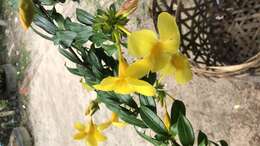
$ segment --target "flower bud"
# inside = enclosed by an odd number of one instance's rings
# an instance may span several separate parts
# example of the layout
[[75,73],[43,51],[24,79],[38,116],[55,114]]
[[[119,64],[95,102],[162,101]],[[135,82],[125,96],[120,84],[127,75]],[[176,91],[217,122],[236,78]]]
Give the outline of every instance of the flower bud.
[[97,101],[94,100],[90,102],[88,107],[85,113],[86,116],[90,115],[90,116],[94,114],[99,108],[99,106]]
[[34,9],[32,0],[20,0],[19,9],[19,16],[20,22],[23,28],[26,30],[29,28],[33,20],[34,14]]
[[164,117],[164,123],[167,129],[170,129],[171,125],[171,120],[168,112],[166,109]]
[[117,16],[122,15],[125,17],[129,15],[135,11],[137,7],[138,3],[139,0],[126,0],[122,5],[118,12],[117,11]]

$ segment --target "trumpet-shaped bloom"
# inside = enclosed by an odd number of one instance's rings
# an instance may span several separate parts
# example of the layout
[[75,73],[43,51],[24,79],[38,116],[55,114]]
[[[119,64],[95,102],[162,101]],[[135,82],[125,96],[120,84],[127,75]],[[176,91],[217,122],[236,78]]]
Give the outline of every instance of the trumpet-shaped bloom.
[[120,60],[119,58],[119,73],[118,77],[108,77],[102,80],[100,84],[94,86],[95,89],[105,91],[113,91],[120,94],[129,94],[135,92],[148,96],[154,96],[156,92],[155,88],[147,82],[137,79],[143,76],[147,69],[144,68],[148,67],[145,65],[146,61],[138,61],[134,63],[129,66],[128,65],[124,60],[122,57]]
[[100,127],[96,125],[95,125],[91,119],[91,122],[86,125],[83,124],[78,122],[78,123],[75,124],[75,127],[78,131],[79,132],[75,134],[74,137],[75,140],[85,140],[85,141],[87,145],[88,146],[98,146],[98,142],[102,142],[106,140],[107,139],[101,132],[102,129],[97,127]]
[[173,75],[177,83],[181,84],[185,84],[186,83],[192,79],[192,73],[190,65],[188,60],[187,57],[179,53],[177,54],[172,55],[171,59],[168,63],[161,71],[161,73],[163,76],[168,75]]
[[130,54],[137,57],[142,57],[147,62],[150,69],[150,70],[149,70],[145,72],[147,73],[151,70],[151,71],[155,72],[163,68],[169,61],[171,57],[171,55],[177,53],[180,45],[180,34],[174,17],[169,14],[165,12],[163,12],[159,15],[158,19],[158,22],[159,38],[153,31],[149,30],[142,30],[134,32],[128,37],[128,48],[129,54]]
[[111,126],[111,125],[115,126],[119,128],[125,127],[127,124],[127,123],[119,121],[119,118],[117,114],[116,113],[112,113],[111,118],[106,122],[102,124],[101,123],[99,127],[102,129],[105,129]]
[[20,22],[24,29],[27,30],[30,26],[33,20],[34,12],[33,4],[32,0],[20,0],[19,11],[19,16]]

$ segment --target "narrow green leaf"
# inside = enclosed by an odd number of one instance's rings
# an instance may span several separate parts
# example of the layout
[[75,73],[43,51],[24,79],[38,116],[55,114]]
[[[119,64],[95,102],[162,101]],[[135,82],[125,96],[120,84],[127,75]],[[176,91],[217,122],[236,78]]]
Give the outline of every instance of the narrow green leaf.
[[108,104],[110,103],[106,104],[107,107],[114,112],[117,113],[120,118],[121,119],[126,122],[132,125],[133,125],[143,128],[147,128],[147,127],[144,123],[144,122],[137,118],[135,115],[131,114],[131,112],[126,112],[127,110],[123,108],[117,104]]
[[154,113],[157,113],[156,107],[156,103],[154,99],[154,97],[150,97],[142,95],[139,95],[140,104],[143,106],[145,106],[152,110]]
[[198,146],[208,146],[208,139],[206,134],[205,134],[201,131],[199,131],[198,138]]
[[136,129],[136,126],[135,129],[139,136],[140,136],[146,140],[151,143],[155,146],[161,146],[162,144],[162,142],[158,141],[155,139],[149,136],[144,133],[143,133]]
[[77,9],[76,12],[77,17],[78,21],[84,24],[91,26],[92,25],[94,20],[94,16],[87,12],[81,9]]
[[158,116],[151,110],[147,107],[145,106],[141,106],[140,109],[140,115],[143,120],[147,126],[153,130],[155,132],[159,134],[166,135],[168,135],[167,132],[166,128],[163,122],[160,118],[159,116]]
[[85,75],[76,68],[71,68],[66,65],[65,64],[66,67],[72,74],[80,76],[84,76]]
[[57,29],[57,28],[49,19],[44,16],[40,14],[40,12],[36,14],[35,14],[33,22],[42,29],[46,31],[47,33],[52,34],[54,35]]
[[187,118],[182,114],[180,114],[178,120],[177,124],[178,130],[178,135],[181,143],[185,146],[193,146],[195,139],[194,132],[192,126]]
[[129,95],[121,95],[117,94],[115,95],[120,101],[120,102],[125,104],[135,109],[139,108],[138,107],[134,99]]
[[68,59],[73,62],[79,64],[81,64],[81,62],[70,52],[62,48],[59,48],[59,52]]
[[66,48],[71,47],[71,45],[74,39],[75,39],[77,35],[78,34],[72,31],[57,31],[53,38],[54,44],[57,45],[61,45],[65,47]]
[[185,116],[186,115],[186,111],[185,106],[183,102],[179,100],[175,100],[172,105],[171,110],[171,123],[172,125],[177,123],[180,113],[181,114]]
[[125,108],[121,107],[119,101],[113,96],[112,96],[106,92],[98,91],[100,92],[97,92],[98,97],[97,95],[99,101],[104,103],[107,107],[107,108],[116,113],[117,113],[120,118],[124,121],[130,124],[143,128],[147,128],[143,121],[142,121],[136,117],[135,113],[132,112]]

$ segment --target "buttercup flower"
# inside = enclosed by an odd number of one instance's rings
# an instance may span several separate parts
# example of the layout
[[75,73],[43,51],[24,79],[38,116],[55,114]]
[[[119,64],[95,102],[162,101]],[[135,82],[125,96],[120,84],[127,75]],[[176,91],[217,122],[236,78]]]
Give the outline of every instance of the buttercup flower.
[[34,12],[33,4],[32,0],[20,0],[19,9],[19,19],[21,24],[26,31],[30,26],[33,20]]
[[144,59],[142,60],[147,60],[147,65],[151,69],[146,71],[147,74],[150,70],[154,72],[158,71],[164,67],[169,61],[171,59],[171,55],[172,55],[178,52],[178,49],[180,45],[180,34],[174,17],[169,14],[165,12],[163,12],[159,15],[158,20],[158,24],[159,36],[157,37],[156,33],[150,30],[142,30],[134,32],[128,37],[128,48],[129,54],[130,54],[136,57],[141,57]]
[[171,56],[171,59],[165,67],[160,71],[163,76],[168,75],[173,75],[177,83],[181,84],[185,84],[186,83],[192,79],[192,73],[190,65],[186,56],[185,56],[180,53],[178,53]]
[[135,92],[148,96],[154,96],[156,92],[155,88],[147,82],[143,81],[144,80],[139,80],[140,77],[142,77],[145,71],[143,70],[146,70],[144,66],[145,62],[141,61],[138,61],[134,63],[129,66],[128,65],[123,58],[124,57],[119,57],[119,72],[118,77],[108,77],[102,80],[100,84],[94,86],[97,90],[108,91],[113,91],[120,94],[129,94]]
[[117,114],[116,113],[112,113],[111,118],[106,122],[102,124],[100,124],[100,127],[103,129],[105,129],[111,126],[111,125],[115,126],[119,128],[125,127],[127,124],[127,123],[119,121],[119,118]]
[[74,139],[77,140],[85,140],[87,146],[98,146],[98,142],[102,142],[106,140],[107,139],[101,132],[103,129],[93,123],[92,119],[89,124],[85,125],[79,122],[75,124],[75,127],[78,131],[78,133],[74,135]]

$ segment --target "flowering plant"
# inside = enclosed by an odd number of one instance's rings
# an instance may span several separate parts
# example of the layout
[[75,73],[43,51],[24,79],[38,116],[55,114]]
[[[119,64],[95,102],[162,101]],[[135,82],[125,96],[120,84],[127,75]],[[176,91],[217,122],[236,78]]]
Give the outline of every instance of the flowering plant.
[[[90,102],[85,114],[88,120],[87,124],[76,123],[75,127],[78,132],[74,135],[74,139],[79,140],[84,140],[88,146],[96,146],[101,142],[107,140],[106,136],[101,132],[111,126],[123,127],[129,124],[134,127],[138,135],[157,146],[164,146],[168,145],[177,146],[190,146],[194,145],[195,135],[191,124],[186,116],[186,110],[183,102],[174,98],[165,90],[164,85],[159,81],[166,76],[171,76],[180,84],[184,84],[188,82],[192,79],[192,74],[188,59],[179,51],[180,43],[180,34],[176,22],[175,17],[166,12],[162,12],[158,18],[158,24],[159,36],[151,30],[146,29],[130,32],[126,27],[127,22],[129,21],[128,16],[136,10],[138,4],[138,0],[128,0],[118,9],[114,3],[106,10],[99,10],[93,15],[86,11],[81,9],[76,9],[77,22],[72,21],[69,17],[66,18],[55,9],[55,4],[66,1],[64,0],[21,0],[20,4],[19,13],[20,21],[25,29],[32,28],[38,34],[44,38],[54,42],[59,48],[60,53],[75,64],[75,68],[66,66],[71,73],[84,78],[81,82],[86,89],[94,91],[97,95],[96,99]],[[112,111],[112,115],[110,119],[97,125],[93,116],[99,108],[99,104],[105,104],[108,109]],[[218,142],[214,142],[208,139],[206,135],[200,131],[198,135],[198,146],[206,146],[212,144],[216,146],[227,146],[226,142],[222,140]],[[172,99],[172,104],[170,113],[168,113],[166,99],[168,97]],[[157,111],[160,106],[164,109],[164,118],[162,119]],[[134,61],[129,61],[127,55],[134,57]],[[149,136],[146,131],[153,131]],[[46,6],[51,4],[52,8]]]

